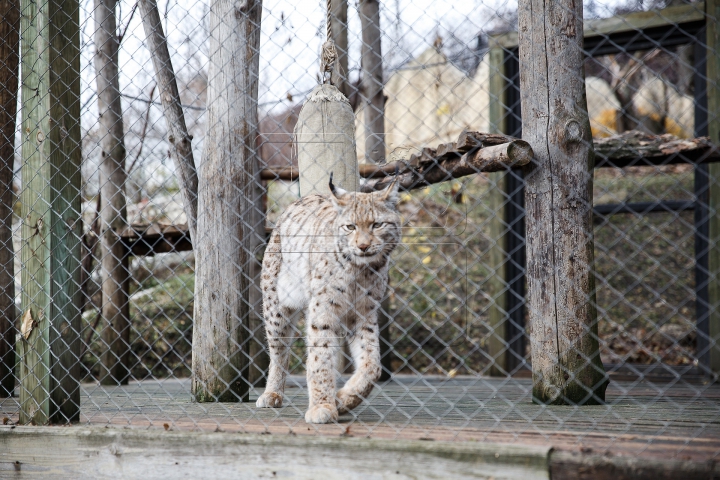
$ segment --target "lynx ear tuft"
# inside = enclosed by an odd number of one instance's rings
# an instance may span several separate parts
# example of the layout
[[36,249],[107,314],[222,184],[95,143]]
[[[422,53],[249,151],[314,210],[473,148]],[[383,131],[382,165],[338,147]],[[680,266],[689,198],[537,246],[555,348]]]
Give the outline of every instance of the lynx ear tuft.
[[398,169],[396,165],[395,177],[388,187],[380,192],[380,200],[394,207],[396,206],[399,198],[399,190],[400,184],[399,180]]
[[329,187],[331,193],[330,197],[333,203],[336,207],[340,207],[345,205],[348,197],[348,192],[340,187],[333,184],[333,172],[330,172]]

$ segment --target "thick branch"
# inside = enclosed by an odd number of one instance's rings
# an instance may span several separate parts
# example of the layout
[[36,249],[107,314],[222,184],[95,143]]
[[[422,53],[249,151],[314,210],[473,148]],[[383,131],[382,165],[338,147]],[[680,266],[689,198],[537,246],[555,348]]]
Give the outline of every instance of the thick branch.
[[[521,140],[516,140],[512,142],[480,149],[466,153],[459,157],[455,157],[444,160],[423,162],[418,167],[400,175],[400,188],[408,190],[422,187],[481,172],[490,172],[503,171],[512,167],[519,167],[529,164],[532,159],[533,153],[529,144]],[[385,188],[393,179],[389,178],[364,185],[362,191],[372,191]]]
[[[527,164],[532,156],[532,150],[526,151],[529,146],[524,142],[513,137],[500,134],[489,134],[467,131],[461,134],[456,142],[440,145],[437,149],[425,148],[421,153],[412,155],[409,160],[393,162],[382,165],[363,164],[358,167],[361,178],[384,178],[398,173],[416,181],[403,181],[403,185],[412,185],[404,188],[416,188],[476,173],[499,171],[509,168],[519,168]],[[298,179],[299,173],[297,167],[280,167],[261,170],[261,179],[293,181]]]
[[197,208],[198,198],[198,178],[191,145],[192,138],[188,133],[179,95],[176,78],[168,50],[166,38],[163,31],[156,0],[139,0],[143,20],[143,24],[155,70],[168,131],[168,139],[172,146],[171,155],[180,176],[180,182],[184,200],[185,210],[192,240],[196,239]]

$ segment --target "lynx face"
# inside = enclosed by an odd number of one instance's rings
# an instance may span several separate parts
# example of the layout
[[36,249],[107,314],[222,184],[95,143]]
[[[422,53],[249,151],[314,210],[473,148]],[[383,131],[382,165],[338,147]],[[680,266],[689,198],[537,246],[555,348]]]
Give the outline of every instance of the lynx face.
[[336,244],[338,251],[356,265],[367,265],[384,264],[388,257],[399,241],[400,237],[400,217],[396,209],[398,194],[398,186],[396,182],[385,190],[372,193],[350,193],[333,186],[331,199],[338,213],[334,221],[334,230],[336,234]]

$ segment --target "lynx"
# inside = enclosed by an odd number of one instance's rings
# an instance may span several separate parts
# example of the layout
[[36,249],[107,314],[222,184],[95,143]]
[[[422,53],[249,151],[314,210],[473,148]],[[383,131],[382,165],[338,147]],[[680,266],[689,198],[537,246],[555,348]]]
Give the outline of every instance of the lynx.
[[[329,184],[331,195],[308,195],[290,205],[280,217],[272,234],[263,259],[261,284],[266,332],[270,356],[270,365],[265,391],[256,402],[257,407],[281,408],[288,367],[292,325],[301,311],[305,317],[307,344],[306,370],[310,402],[305,417],[306,423],[326,423],[338,420],[338,415],[356,407],[368,396],[381,373],[377,310],[387,288],[388,258],[400,239],[400,218],[397,212],[398,188],[397,178],[384,190],[371,193],[348,192],[333,185],[331,174]],[[343,336],[347,338],[355,369],[354,373],[341,390],[336,392],[336,349],[342,345]]]

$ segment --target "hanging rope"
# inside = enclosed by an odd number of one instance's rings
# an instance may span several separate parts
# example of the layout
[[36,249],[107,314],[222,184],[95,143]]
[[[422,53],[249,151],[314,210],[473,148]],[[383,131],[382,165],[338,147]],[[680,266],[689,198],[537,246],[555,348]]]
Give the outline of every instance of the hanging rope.
[[327,0],[326,38],[326,42],[323,44],[321,54],[321,69],[322,83],[328,83],[333,85],[332,74],[335,64],[338,58],[337,50],[333,40],[332,33],[331,16],[332,8],[331,4],[332,0]]

